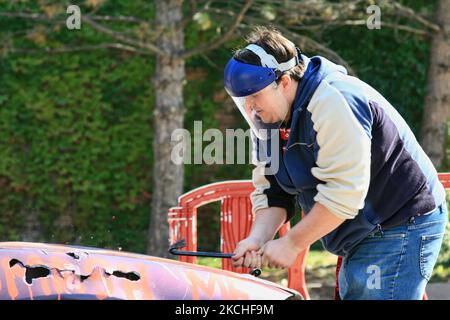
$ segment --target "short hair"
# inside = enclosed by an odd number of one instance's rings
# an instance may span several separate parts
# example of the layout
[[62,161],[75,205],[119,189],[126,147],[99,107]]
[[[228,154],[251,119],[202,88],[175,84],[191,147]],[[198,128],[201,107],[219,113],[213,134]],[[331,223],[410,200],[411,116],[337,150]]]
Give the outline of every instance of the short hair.
[[[273,27],[259,26],[255,26],[246,38],[247,44],[255,44],[261,47],[269,54],[274,56],[278,63],[282,63],[291,60],[297,53],[297,49],[293,43],[282,35],[278,30]],[[261,66],[260,58],[253,52],[244,48],[245,49],[240,49],[235,52],[233,58],[244,63]],[[304,74],[305,70],[305,64],[299,55],[299,64],[293,68],[287,71],[281,73],[280,77],[285,74],[289,75],[293,79],[300,81]]]

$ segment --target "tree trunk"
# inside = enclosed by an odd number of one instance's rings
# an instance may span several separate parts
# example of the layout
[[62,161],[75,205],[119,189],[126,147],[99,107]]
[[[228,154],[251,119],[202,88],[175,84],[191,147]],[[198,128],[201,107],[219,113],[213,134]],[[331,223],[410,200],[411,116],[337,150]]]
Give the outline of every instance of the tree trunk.
[[434,34],[431,45],[428,76],[427,93],[425,101],[424,113],[421,137],[421,144],[435,166],[438,169],[442,166],[445,155],[445,142],[447,134],[447,124],[450,113],[450,0],[439,0],[436,10],[436,23],[441,27],[441,31]]
[[182,15],[182,0],[166,0],[164,1],[156,1],[156,25],[161,26],[161,34],[158,41],[158,47],[169,54],[163,56],[157,55],[155,75],[153,79],[156,97],[153,122],[154,126],[153,153],[154,160],[153,175],[153,187],[152,202],[147,250],[147,254],[163,257],[168,257],[168,235],[169,237],[167,218],[168,209],[177,204],[177,199],[183,191],[183,180],[184,170],[183,165],[176,165],[171,160],[171,152],[172,148],[171,135],[174,130],[183,127],[184,112],[183,95],[183,83],[185,79],[185,67],[184,60],[172,57],[173,54],[180,52],[184,49],[184,33],[180,26]]

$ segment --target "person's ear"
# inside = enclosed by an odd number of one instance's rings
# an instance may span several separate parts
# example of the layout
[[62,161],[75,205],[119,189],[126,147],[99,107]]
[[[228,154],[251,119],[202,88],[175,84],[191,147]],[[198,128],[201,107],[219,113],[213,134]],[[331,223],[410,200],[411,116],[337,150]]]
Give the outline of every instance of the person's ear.
[[287,90],[290,87],[292,80],[290,76],[286,74],[285,74],[280,77],[280,85],[281,85],[283,90]]

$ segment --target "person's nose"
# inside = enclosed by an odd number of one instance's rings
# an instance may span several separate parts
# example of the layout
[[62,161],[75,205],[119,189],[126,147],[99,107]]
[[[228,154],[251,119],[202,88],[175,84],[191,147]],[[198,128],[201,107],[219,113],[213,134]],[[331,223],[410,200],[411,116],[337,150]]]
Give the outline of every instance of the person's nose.
[[252,97],[248,97],[245,99],[244,106],[247,111],[248,112],[252,112],[250,111],[254,110],[254,104],[251,98]]

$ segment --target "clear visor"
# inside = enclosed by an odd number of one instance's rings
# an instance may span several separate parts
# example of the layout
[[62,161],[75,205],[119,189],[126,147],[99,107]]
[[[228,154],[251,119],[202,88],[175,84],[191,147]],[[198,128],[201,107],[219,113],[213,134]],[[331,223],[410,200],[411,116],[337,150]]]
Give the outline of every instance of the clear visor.
[[267,140],[279,133],[278,130],[287,116],[287,110],[283,110],[275,105],[270,105],[270,100],[267,96],[270,90],[276,90],[275,82],[274,82],[253,95],[238,97],[234,97],[230,95],[234,102],[256,136],[262,140]]

